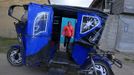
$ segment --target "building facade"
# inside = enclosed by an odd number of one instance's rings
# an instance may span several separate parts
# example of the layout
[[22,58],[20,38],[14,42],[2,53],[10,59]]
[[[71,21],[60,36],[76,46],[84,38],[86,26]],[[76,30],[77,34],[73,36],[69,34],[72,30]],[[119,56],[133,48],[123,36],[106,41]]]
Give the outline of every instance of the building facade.
[[[106,13],[112,13],[108,15],[110,16],[109,17],[106,23],[106,25],[103,33],[102,38],[100,42],[103,49],[116,50],[124,52],[134,52],[134,34],[133,36],[134,32],[134,7],[133,2],[134,4],[134,0],[114,0],[110,1],[110,5],[109,2],[104,7],[104,9],[100,9],[105,12],[104,10],[106,9],[107,11],[107,9],[110,11]],[[95,3],[96,3],[98,2],[94,2],[90,7],[94,7]],[[102,6],[104,5],[102,4],[101,4]],[[108,0],[104,0],[106,1]],[[107,6],[109,7],[106,7]]]

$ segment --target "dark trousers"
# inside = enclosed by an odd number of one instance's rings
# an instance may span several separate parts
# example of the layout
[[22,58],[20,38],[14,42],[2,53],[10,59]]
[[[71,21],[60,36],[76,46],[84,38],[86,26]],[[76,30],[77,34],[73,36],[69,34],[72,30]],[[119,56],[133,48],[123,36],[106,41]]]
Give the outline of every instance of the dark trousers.
[[68,52],[70,40],[72,38],[70,37],[65,36],[64,41],[64,47],[66,47],[66,51]]

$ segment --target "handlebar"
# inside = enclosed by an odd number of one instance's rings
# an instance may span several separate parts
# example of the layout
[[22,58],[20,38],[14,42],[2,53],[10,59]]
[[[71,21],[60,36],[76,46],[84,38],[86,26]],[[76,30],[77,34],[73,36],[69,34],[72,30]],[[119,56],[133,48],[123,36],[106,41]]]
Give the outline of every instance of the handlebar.
[[17,7],[23,7],[25,9],[23,10],[28,10],[28,5],[13,5],[9,7],[8,11],[8,15],[18,21],[22,21],[14,16],[13,15],[14,9]]
[[113,59],[113,63],[119,68],[122,68],[123,66],[121,61],[117,59]]

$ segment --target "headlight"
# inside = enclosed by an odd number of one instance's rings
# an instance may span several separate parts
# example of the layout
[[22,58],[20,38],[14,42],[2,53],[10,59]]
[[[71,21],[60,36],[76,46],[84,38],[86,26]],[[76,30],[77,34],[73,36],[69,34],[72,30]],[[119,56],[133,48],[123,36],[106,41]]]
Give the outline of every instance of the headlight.
[[115,59],[115,55],[112,55],[112,59]]
[[115,59],[115,56],[111,54],[107,54],[107,58],[111,60]]

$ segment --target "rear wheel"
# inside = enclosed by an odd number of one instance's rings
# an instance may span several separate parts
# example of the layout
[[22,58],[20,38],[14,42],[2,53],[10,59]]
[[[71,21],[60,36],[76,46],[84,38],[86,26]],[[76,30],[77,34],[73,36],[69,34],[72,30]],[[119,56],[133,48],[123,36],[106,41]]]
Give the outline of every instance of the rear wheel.
[[10,64],[14,66],[22,66],[22,56],[19,50],[20,49],[15,48],[11,48],[7,53],[7,58]]
[[[112,75],[110,68],[103,62],[102,61],[98,61],[96,62],[95,63],[95,67],[97,74],[98,75]],[[85,75],[95,75],[95,72],[93,68],[93,65],[88,65],[86,69]]]

